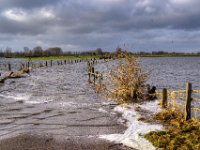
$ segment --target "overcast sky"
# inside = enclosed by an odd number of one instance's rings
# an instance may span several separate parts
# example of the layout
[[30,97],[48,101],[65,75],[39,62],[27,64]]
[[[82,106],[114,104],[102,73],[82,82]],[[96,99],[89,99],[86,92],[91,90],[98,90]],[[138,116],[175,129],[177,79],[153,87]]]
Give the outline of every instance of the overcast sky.
[[119,47],[133,51],[150,51],[154,50],[177,51],[188,51],[195,52],[200,51],[200,0],[0,0],[0,49],[4,50],[7,46],[15,50],[23,50],[23,47],[27,46],[31,49],[37,46],[41,46],[44,48],[58,46],[65,50],[77,51],[90,50],[98,48],[102,48],[104,50],[114,50]]

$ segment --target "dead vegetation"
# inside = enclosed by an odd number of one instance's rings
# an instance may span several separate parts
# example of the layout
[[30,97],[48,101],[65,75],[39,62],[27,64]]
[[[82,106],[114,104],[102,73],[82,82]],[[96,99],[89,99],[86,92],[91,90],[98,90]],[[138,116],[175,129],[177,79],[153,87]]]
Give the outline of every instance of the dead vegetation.
[[22,77],[23,74],[31,72],[30,71],[30,69],[26,67],[21,69],[20,70],[15,72],[11,72],[6,74],[0,79],[0,83],[4,83],[6,79],[11,78],[18,78]]
[[152,142],[154,146],[165,149],[170,150],[195,150],[200,149],[200,123],[198,119],[193,118],[187,121],[185,121],[182,113],[176,110],[177,111],[169,110],[167,109],[155,115],[154,118],[156,120],[163,124],[165,127],[165,131],[153,131],[145,135],[145,138]]
[[112,99],[116,99],[119,104],[123,103],[138,102],[142,101],[144,97],[144,94],[146,86],[145,82],[147,81],[148,77],[148,73],[147,73],[143,70],[142,69],[139,63],[137,58],[126,52],[121,52],[118,56],[119,60],[117,65],[113,66],[109,73],[109,78],[114,89],[108,89],[108,87],[106,87],[108,92],[108,96],[112,98]]

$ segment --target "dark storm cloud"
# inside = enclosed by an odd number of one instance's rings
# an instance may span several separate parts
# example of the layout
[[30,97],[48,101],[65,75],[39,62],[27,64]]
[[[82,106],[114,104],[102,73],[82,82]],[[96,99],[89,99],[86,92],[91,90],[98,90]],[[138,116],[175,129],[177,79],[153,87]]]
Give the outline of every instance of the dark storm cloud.
[[74,32],[78,31],[82,32],[86,31],[87,33],[89,27],[91,32],[100,31],[123,31],[143,29],[171,28],[172,29],[200,29],[200,21],[198,18],[200,14],[200,10],[197,8],[200,6],[200,2],[193,1],[188,4],[180,3],[174,3],[169,0],[164,1],[156,0],[140,0],[142,1],[134,0],[122,0],[113,4],[103,3],[88,3],[92,1],[85,1],[77,3],[73,1],[69,1],[58,6],[56,10],[57,15],[61,17],[63,25],[69,26],[70,31]]
[[[42,24],[37,24],[39,23],[38,21],[35,25],[34,21],[33,23],[26,23],[22,24],[18,22],[13,22],[15,21],[0,18],[1,20],[0,26],[1,25],[0,29],[0,33],[15,34],[22,34],[35,35],[40,34],[46,32],[47,28],[48,27],[44,25],[40,26]],[[37,27],[38,25],[38,29]]]
[[[28,40],[34,39],[32,45],[39,43],[46,45],[63,45],[67,48],[71,47],[85,49],[99,47],[111,48],[115,45],[127,42],[138,45],[143,48],[147,45],[143,43],[154,43],[151,47],[159,47],[156,43],[159,42],[164,45],[169,43],[170,39],[177,40],[177,43],[180,43],[179,38],[185,41],[193,40],[195,42],[200,40],[198,33],[200,29],[200,20],[198,19],[200,15],[200,0],[133,0],[31,0],[0,0],[0,33],[6,34],[11,36],[18,34],[21,38],[29,36]],[[132,42],[135,41],[143,41],[144,42]],[[0,39],[2,39],[1,34],[0,35]]]
[[53,4],[58,2],[60,0],[0,0],[0,9],[14,8],[19,7],[17,8],[22,8],[31,9],[36,7],[40,7],[48,5],[53,5]]

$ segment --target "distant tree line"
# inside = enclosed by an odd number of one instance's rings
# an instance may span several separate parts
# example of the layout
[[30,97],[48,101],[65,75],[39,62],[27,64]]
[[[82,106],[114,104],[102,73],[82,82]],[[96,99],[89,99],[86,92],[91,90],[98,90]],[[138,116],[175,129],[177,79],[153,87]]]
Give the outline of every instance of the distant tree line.
[[101,48],[98,48],[94,50],[80,52],[76,51],[77,52],[71,51],[64,51],[59,47],[52,47],[47,49],[43,49],[41,46],[37,46],[32,49],[27,48],[29,47],[24,47],[24,50],[22,51],[12,51],[12,49],[11,48],[7,48],[4,50],[0,50],[0,57],[32,57],[41,57],[58,56],[71,56],[88,55],[96,55],[100,56],[105,54],[108,52],[103,52]]
[[[51,47],[47,49],[43,49],[41,46],[37,46],[32,49],[27,48],[29,47],[24,47],[24,50],[22,51],[12,51],[12,49],[11,48],[7,48],[4,50],[0,50],[0,57],[40,57],[59,56],[78,56],[82,55],[98,56],[101,58],[111,58],[120,57],[121,52],[125,50],[119,47],[118,46],[114,52],[106,52],[104,51],[100,48],[94,49],[96,50],[82,51],[81,52],[75,51],[64,51],[59,47]],[[200,55],[200,52],[194,53],[175,52],[157,51],[148,52],[144,51],[139,51],[141,52],[130,52],[131,54],[136,55],[142,56],[143,55]]]

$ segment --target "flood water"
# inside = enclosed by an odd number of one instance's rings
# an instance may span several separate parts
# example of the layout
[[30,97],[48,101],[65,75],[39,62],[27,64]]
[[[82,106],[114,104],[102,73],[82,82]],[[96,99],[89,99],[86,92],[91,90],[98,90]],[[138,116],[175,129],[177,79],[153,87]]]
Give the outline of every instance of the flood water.
[[155,85],[158,89],[163,89],[161,88],[166,87],[173,90],[176,89],[185,89],[186,83],[187,81],[192,83],[194,89],[200,89],[200,84],[199,80],[200,76],[200,57],[164,57],[156,58],[143,58],[142,61],[143,66],[146,70],[150,71],[151,76],[149,82],[151,85]]
[[[93,86],[88,83],[87,68],[86,62],[75,64],[59,65],[53,65],[53,67],[46,67],[33,69],[31,73],[22,78],[14,79],[8,79],[5,83],[0,85],[0,138],[10,137],[10,136],[25,132],[50,133],[48,134],[67,136],[95,136],[103,134],[109,134],[123,132],[125,128],[119,121],[121,118],[120,114],[113,111],[115,103],[106,100],[106,98],[96,93]],[[145,70],[151,71],[151,76],[148,82],[152,85],[155,85],[159,90],[166,86],[170,89],[184,89],[186,81],[193,83],[193,88],[200,89],[200,84],[199,80],[200,76],[200,57],[187,57],[169,58],[165,58],[142,58],[141,62]],[[13,67],[16,71],[20,66],[21,60],[4,59],[0,59],[1,69],[1,74],[8,72],[7,68],[4,64],[8,62],[16,64],[19,67]],[[105,68],[105,63],[99,64],[98,69],[102,69]]]
[[124,131],[125,127],[117,121],[120,117],[118,113],[111,112],[115,105],[109,102],[94,92],[94,86],[88,83],[87,67],[86,62],[76,64],[56,65],[49,67],[38,68],[31,71],[30,75],[26,75],[25,77],[16,79],[7,79],[4,84],[0,85],[0,138],[10,137],[10,136],[26,132],[47,133],[60,136],[93,136],[101,134],[105,134],[118,133]]

